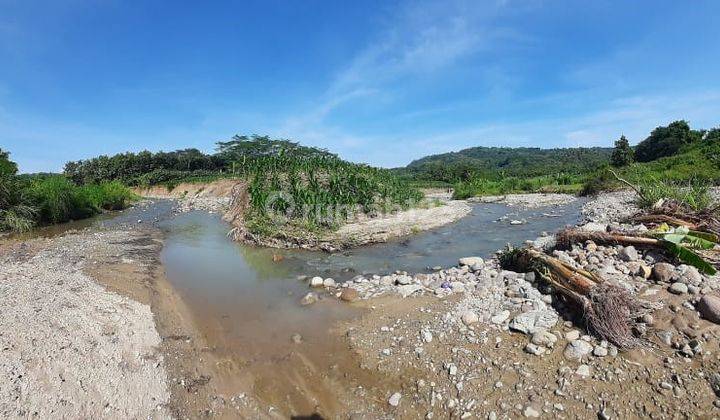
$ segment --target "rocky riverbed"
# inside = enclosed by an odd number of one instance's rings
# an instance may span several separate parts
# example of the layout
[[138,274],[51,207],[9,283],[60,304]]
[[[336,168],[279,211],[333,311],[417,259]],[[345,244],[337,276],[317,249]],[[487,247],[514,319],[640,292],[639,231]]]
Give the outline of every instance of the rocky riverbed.
[[[308,283],[307,295],[296,297],[308,312],[337,299],[362,311],[359,317],[341,321],[326,337],[330,345],[315,347],[299,334],[287,335],[288,354],[278,364],[297,363],[291,382],[307,390],[308,401],[288,401],[290,390],[268,388],[263,366],[207,344],[204,332],[196,328],[191,314],[166,281],[158,259],[163,236],[154,226],[153,208],[144,205],[121,227],[69,232],[61,237],[0,242],[0,309],[2,313],[0,411],[6,417],[114,417],[179,418],[241,416],[253,418],[278,417],[294,412],[286,407],[314,405],[321,415],[364,418],[450,418],[583,417],[614,418],[641,417],[671,418],[680,413],[703,418],[717,417],[720,412],[720,329],[719,276],[708,276],[651,251],[587,242],[552,254],[565,262],[597,273],[625,288],[639,298],[656,304],[657,310],[640,318],[636,331],[646,345],[624,352],[586,331],[582,313],[532,274],[503,270],[495,257],[462,257],[454,267],[436,267],[423,273],[392,272],[374,275],[359,275],[346,282],[315,276],[302,279]],[[615,226],[632,207],[633,195],[621,192],[601,196],[583,206],[584,228],[594,230]],[[308,358],[302,349],[329,348],[328,358]],[[526,244],[549,249],[553,242],[551,233]],[[532,207],[548,200],[525,197],[518,201]],[[339,392],[322,396],[322,389],[335,389]]]
[[[693,267],[677,263],[656,252],[640,250],[630,246],[602,246],[588,241],[569,250],[552,250],[554,256],[570,264],[602,275],[659,309],[640,318],[636,331],[646,345],[629,351],[620,351],[610,343],[597,339],[585,329],[582,313],[532,274],[502,270],[496,258],[462,257],[457,266],[428,273],[395,272],[385,275],[359,276],[343,284],[317,277],[308,279],[309,285],[317,289],[303,299],[312,300],[314,294],[328,292],[340,299],[372,309],[359,321],[345,326],[346,342],[360,357],[359,363],[369,369],[403,377],[403,386],[386,394],[386,414],[406,418],[445,418],[586,417],[612,418],[645,417],[670,418],[682,411],[694,417],[714,417],[720,414],[720,376],[717,372],[720,359],[720,302],[720,276],[704,276]],[[620,192],[601,196],[584,206],[585,228],[595,230],[614,225],[634,211],[632,193]],[[548,245],[543,238],[527,245]],[[641,230],[644,226],[624,226]]]

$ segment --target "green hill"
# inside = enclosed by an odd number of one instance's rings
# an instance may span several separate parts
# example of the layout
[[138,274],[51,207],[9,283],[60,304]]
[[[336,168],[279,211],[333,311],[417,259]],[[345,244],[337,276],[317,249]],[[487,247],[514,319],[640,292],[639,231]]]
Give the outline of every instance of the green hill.
[[590,172],[608,163],[613,148],[564,148],[552,149],[530,148],[474,147],[455,152],[428,156],[411,162],[402,172],[418,180],[444,181],[450,183],[465,181],[477,177],[493,179],[500,177],[522,177],[527,178],[557,174],[576,175]]

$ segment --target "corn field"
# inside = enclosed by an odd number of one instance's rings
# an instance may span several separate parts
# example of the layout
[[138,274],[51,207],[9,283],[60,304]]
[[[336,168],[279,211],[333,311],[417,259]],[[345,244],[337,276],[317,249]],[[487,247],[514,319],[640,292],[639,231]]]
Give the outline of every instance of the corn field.
[[239,160],[234,166],[235,175],[248,180],[251,217],[256,218],[255,222],[270,220],[275,214],[282,214],[288,222],[301,222],[307,227],[334,227],[355,216],[357,211],[366,214],[410,208],[422,199],[422,194],[387,170],[347,162],[335,156],[300,156],[280,153],[276,155]]

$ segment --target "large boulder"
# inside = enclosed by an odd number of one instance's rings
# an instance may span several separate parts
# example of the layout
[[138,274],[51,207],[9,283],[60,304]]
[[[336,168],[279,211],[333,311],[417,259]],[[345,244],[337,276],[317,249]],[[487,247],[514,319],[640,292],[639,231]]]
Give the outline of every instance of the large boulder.
[[696,305],[697,309],[703,317],[708,320],[717,324],[720,324],[720,297],[713,295],[704,295]]

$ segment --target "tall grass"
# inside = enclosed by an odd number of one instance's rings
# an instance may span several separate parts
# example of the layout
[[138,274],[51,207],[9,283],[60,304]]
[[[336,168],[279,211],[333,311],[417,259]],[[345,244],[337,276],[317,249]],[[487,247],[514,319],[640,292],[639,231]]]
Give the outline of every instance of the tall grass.
[[638,198],[637,203],[641,208],[650,208],[661,200],[668,199],[675,200],[688,206],[695,211],[701,211],[709,209],[713,202],[710,192],[710,186],[708,182],[694,179],[684,182],[663,181],[652,178],[643,181],[637,185],[640,193]]
[[129,203],[137,198],[130,190],[118,182],[111,182],[93,185],[77,186],[64,176],[58,175],[36,177],[22,182],[16,177],[6,177],[0,178],[0,231],[10,231],[21,232],[30,230],[35,225],[53,224],[86,218],[107,210],[119,210],[125,208]]

